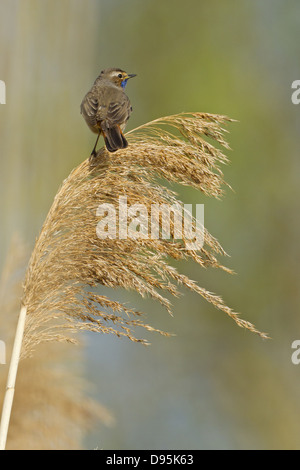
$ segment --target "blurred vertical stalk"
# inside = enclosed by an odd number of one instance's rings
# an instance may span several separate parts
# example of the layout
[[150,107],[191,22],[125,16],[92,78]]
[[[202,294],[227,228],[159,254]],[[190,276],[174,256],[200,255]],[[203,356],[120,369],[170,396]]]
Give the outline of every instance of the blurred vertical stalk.
[[[1,133],[0,154],[7,157],[0,160],[0,199],[8,202],[0,208],[1,226],[6,227],[1,233],[0,256],[5,257],[5,247],[9,246],[12,232],[22,233],[25,239],[34,239],[43,217],[62,178],[74,165],[74,161],[89,145],[90,136],[82,126],[79,108],[83,94],[102,66],[98,55],[99,45],[98,41],[101,4],[98,0],[66,0],[62,2],[50,0],[15,0],[7,2],[0,1],[0,17],[1,21],[0,36],[0,79],[6,82],[6,104],[1,106],[0,123]],[[42,184],[47,179],[47,185]]]
[[25,306],[22,306],[19,317],[11,359],[8,375],[6,390],[3,405],[0,427],[0,450],[5,450],[6,443],[13,401],[14,396],[16,379],[20,357],[26,317],[27,309]]

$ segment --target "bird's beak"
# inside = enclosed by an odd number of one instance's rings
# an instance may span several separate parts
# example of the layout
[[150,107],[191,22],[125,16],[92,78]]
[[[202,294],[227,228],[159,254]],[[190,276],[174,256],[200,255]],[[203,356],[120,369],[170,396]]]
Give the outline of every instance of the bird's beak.
[[138,75],[134,74],[127,74],[126,80],[127,79],[132,78]]

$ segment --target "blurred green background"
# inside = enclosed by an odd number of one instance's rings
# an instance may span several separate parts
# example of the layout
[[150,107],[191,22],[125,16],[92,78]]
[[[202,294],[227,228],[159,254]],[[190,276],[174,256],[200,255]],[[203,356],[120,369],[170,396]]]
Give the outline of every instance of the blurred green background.
[[230,164],[224,168],[225,178],[235,191],[228,190],[222,201],[210,200],[195,191],[179,192],[185,203],[205,203],[205,225],[231,256],[224,262],[238,274],[233,276],[218,271],[205,271],[191,264],[182,264],[180,268],[204,287],[221,295],[227,304],[273,338],[267,341],[239,328],[228,318],[196,295],[188,293],[174,303],[173,319],[155,304],[125,292],[102,292],[147,312],[147,321],[154,326],[177,334],[169,339],[154,334],[147,336],[153,345],[148,348],[109,336],[86,334],[86,376],[93,384],[93,395],[113,412],[117,421],[113,428],[98,428],[86,436],[85,447],[105,449],[300,449],[300,367],[291,363],[292,341],[300,339],[299,246],[300,107],[291,103],[291,83],[300,78],[300,6],[298,0],[185,0],[0,0],[0,79],[6,82],[6,105],[0,105],[0,174],[1,266],[13,234],[18,232],[32,247],[60,184],[70,171],[88,156],[95,140],[79,113],[81,100],[103,67],[117,66],[139,76],[126,87],[134,109],[127,130],[157,117],[184,111],[198,111],[225,114],[237,120],[229,126]]

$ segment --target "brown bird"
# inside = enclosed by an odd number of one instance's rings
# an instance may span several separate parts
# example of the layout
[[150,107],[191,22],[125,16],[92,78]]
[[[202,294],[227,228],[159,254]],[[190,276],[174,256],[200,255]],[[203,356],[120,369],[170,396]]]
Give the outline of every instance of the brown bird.
[[91,154],[93,157],[96,153],[96,147],[101,134],[103,135],[106,147],[109,152],[114,152],[120,149],[128,147],[128,143],[122,131],[123,131],[132,111],[132,107],[128,98],[124,91],[128,79],[136,76],[136,74],[128,74],[124,71],[118,68],[110,68],[102,71],[95,81],[91,89],[84,98],[81,104],[81,113],[90,129],[98,135],[95,145]]

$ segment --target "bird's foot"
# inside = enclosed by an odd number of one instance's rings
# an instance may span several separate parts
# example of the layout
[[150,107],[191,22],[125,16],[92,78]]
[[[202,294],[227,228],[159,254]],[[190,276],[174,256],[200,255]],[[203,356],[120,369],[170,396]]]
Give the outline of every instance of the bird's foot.
[[95,159],[96,159],[97,154],[96,150],[93,150],[91,154],[90,153],[89,162],[91,162]]

